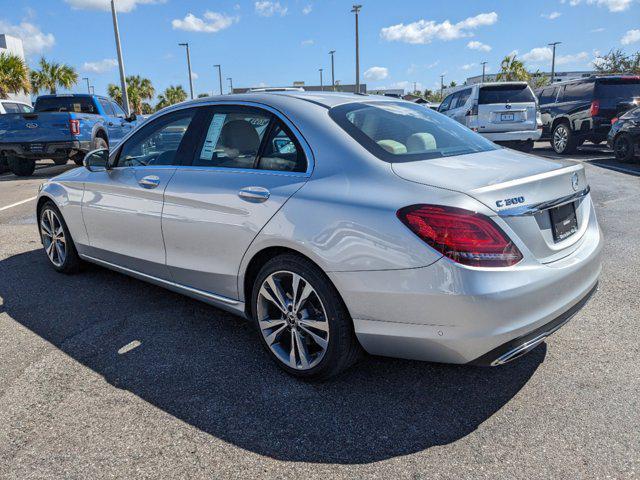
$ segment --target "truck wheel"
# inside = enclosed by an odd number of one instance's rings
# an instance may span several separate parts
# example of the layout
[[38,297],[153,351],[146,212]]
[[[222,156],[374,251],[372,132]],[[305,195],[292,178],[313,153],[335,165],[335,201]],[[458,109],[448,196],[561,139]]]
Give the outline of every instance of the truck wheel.
[[108,144],[106,140],[105,140],[101,137],[95,137],[92,143],[92,150],[104,149],[108,149]]
[[569,154],[575,152],[577,144],[574,134],[571,130],[570,125],[566,122],[560,122],[554,127],[551,140],[551,144],[554,150],[558,154]]
[[616,159],[620,162],[625,163],[629,162],[633,159],[634,155],[634,144],[632,139],[630,135],[626,134],[621,134],[615,139],[613,147]]
[[23,158],[12,156],[8,156],[7,161],[9,168],[16,176],[31,176],[35,170],[35,160]]
[[86,154],[84,152],[81,152],[74,154],[71,158],[71,160],[78,166],[83,166],[83,162]]
[[6,157],[2,156],[0,156],[0,173],[3,173],[9,170]]
[[518,142],[516,147],[515,148],[515,149],[525,153],[529,153],[533,150],[534,144],[533,140],[528,140],[526,141],[522,141]]
[[67,158],[60,158],[58,159],[54,159],[54,163],[56,166],[67,165],[65,164],[69,161],[68,160]]

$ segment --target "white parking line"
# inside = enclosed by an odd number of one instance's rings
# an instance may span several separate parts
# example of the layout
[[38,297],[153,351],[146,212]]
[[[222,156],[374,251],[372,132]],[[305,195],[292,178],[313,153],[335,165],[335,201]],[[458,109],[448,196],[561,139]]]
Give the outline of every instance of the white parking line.
[[0,211],[2,211],[21,205],[27,203],[36,199],[37,197],[36,196],[29,198],[3,207],[0,207]]

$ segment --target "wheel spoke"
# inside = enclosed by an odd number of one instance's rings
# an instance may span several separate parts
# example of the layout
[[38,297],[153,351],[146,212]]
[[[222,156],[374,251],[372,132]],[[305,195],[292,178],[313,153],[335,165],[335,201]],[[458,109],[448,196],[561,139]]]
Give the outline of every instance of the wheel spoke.
[[58,259],[60,263],[64,263],[65,255],[65,253],[63,245],[58,241],[55,242],[55,243]]
[[323,338],[318,335],[305,326],[300,324],[300,328],[314,340],[323,350],[327,348],[328,342]]
[[295,350],[295,336],[294,329],[290,331],[291,344],[289,358],[289,365],[294,368],[297,368],[297,364]]
[[302,318],[298,321],[300,325],[307,327],[312,328],[326,332],[328,332],[328,325],[326,321],[322,321]]
[[260,327],[262,330],[274,328],[279,327],[286,324],[286,321],[283,319],[276,319],[266,318],[268,319],[260,320],[259,323]]
[[286,295],[279,286],[274,279],[273,275],[267,278],[267,283],[275,296],[280,305],[282,310],[285,312],[287,311],[287,303],[285,299]]
[[310,295],[314,291],[312,287],[307,283],[305,281],[305,285],[296,305],[294,305],[294,312],[299,312],[301,308],[304,304]]
[[294,307],[294,311],[296,311],[295,308],[297,304],[297,297],[301,278],[298,274],[294,273],[292,273],[292,303]]
[[278,308],[282,313],[286,314],[288,313],[286,309],[280,302],[276,300],[272,294],[264,287],[266,286],[262,286],[260,290],[260,295]]
[[274,344],[279,337],[281,333],[286,327],[286,325],[283,325],[279,328],[278,328],[271,333],[267,336],[266,335],[265,339],[270,346]]
[[55,230],[55,235],[59,237],[63,237],[64,235],[64,231],[61,225]]
[[53,257],[52,252],[54,248],[54,241],[50,242],[48,246],[46,246],[45,250],[50,259],[53,260]]
[[41,221],[41,227],[44,234],[49,237],[52,237],[52,231],[47,223],[46,223],[44,217]]
[[309,358],[310,356],[306,348],[306,346],[298,331],[294,330],[294,334],[302,368],[309,368],[309,363],[310,365]]

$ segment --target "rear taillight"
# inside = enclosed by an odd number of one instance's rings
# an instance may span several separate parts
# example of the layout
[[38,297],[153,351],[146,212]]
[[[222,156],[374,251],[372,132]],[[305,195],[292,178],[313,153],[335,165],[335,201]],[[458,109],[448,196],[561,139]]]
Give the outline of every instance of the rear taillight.
[[69,125],[70,133],[73,135],[80,135],[80,124],[79,120],[75,120],[71,119],[73,120],[69,120]]
[[590,114],[592,117],[598,115],[600,107],[600,103],[599,100],[593,100],[591,104],[590,110]]
[[430,246],[456,262],[467,265],[481,267],[504,267],[514,265],[522,259],[522,255],[519,250],[496,223],[485,215],[458,208],[434,205],[412,205],[398,210],[397,215],[400,220],[419,237]]
[[618,117],[614,117],[611,121],[611,125],[615,124],[618,120]]

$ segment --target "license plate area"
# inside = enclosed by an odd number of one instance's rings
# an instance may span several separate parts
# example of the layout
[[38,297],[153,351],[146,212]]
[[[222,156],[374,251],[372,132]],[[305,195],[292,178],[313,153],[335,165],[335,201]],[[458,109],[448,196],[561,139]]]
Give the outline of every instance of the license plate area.
[[554,241],[556,243],[563,241],[578,231],[578,225],[575,204],[572,202],[549,210],[551,224]]
[[28,145],[29,149],[29,151],[33,152],[37,152],[39,153],[44,151],[44,144],[40,143],[33,143]]
[[500,115],[500,120],[504,122],[507,121],[514,121],[514,114],[512,113],[505,113]]

